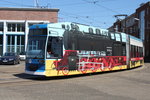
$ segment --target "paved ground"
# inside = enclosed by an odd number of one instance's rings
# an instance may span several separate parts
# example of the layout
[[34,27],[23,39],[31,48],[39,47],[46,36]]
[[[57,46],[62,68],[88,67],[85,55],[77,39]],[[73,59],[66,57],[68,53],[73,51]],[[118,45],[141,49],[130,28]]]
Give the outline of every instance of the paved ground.
[[19,65],[0,65],[0,100],[150,100],[150,63],[145,63],[145,66],[138,68],[130,70],[117,72],[109,73],[104,73],[88,75],[84,75],[68,77],[62,77],[44,78],[42,77],[38,78],[34,78],[31,76],[24,74],[24,62],[23,62]]

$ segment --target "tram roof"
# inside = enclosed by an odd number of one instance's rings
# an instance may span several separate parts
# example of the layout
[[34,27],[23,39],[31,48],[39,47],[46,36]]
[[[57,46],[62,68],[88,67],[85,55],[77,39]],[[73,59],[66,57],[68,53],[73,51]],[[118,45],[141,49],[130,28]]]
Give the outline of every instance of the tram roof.
[[[66,26],[66,28],[71,28],[71,25],[76,25],[81,29],[83,30],[84,29],[92,28],[93,30],[98,29],[105,31],[109,32],[108,31],[107,29],[103,29],[98,27],[90,26],[91,25],[82,24],[74,22],[59,22],[57,23],[49,23],[43,24],[45,23],[37,24],[36,24],[30,27],[31,29],[34,28],[38,28],[36,27],[40,28],[53,27],[58,28],[62,28],[62,25]],[[80,29],[80,31],[81,31],[81,30]]]
[[103,29],[98,27],[90,26],[91,25],[82,24],[74,22],[60,22],[58,23],[49,23],[47,27],[63,28],[61,27],[65,26],[63,27],[70,30],[72,27],[72,25],[74,25],[78,27],[79,27],[80,31],[85,31],[83,32],[89,31],[89,28],[92,28],[94,32],[97,28],[98,29],[102,31],[108,32],[108,30],[107,29]]
[[[79,31],[84,32],[89,32],[89,28],[93,29],[93,33],[96,34],[96,29],[99,29],[102,34],[108,35],[108,33],[109,31],[105,29],[102,29],[98,27],[94,27],[89,25],[82,24],[73,22],[61,22],[57,23],[52,23],[40,24],[36,24],[30,27],[30,29],[41,28],[47,28],[62,29],[66,29],[71,30],[72,29],[72,25],[76,26],[74,27],[79,27]],[[127,34],[120,32],[109,32],[112,33],[116,34],[117,37],[117,34],[121,34],[123,40],[122,41],[126,42],[126,36]],[[137,38],[130,35],[130,38],[135,40],[138,41],[143,42],[141,40]]]

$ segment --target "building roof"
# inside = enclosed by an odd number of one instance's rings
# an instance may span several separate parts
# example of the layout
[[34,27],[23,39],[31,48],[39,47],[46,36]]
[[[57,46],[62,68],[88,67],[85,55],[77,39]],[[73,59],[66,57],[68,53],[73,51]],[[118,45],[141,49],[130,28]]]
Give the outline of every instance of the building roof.
[[16,8],[4,7],[0,7],[0,10],[5,10],[18,11],[45,11],[58,12],[60,10],[58,9],[43,8]]
[[140,12],[145,9],[145,8],[150,7],[150,1],[146,3],[142,3],[140,6],[140,8],[139,6],[136,10],[136,12]]

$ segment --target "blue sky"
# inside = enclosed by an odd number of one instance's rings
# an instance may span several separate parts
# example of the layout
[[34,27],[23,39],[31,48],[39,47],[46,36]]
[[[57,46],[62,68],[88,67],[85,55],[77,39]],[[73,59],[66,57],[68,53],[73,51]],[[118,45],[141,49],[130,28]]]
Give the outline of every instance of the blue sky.
[[[114,15],[121,14],[125,14],[129,15],[135,12],[136,8],[138,8],[141,3],[145,3],[149,1],[150,0],[38,0],[39,6],[47,7],[52,8],[56,8],[60,9],[58,17],[60,22],[68,21],[91,25],[93,26],[97,26],[103,28],[107,28],[111,26],[116,19],[114,16]],[[35,3],[33,2],[36,0],[0,0],[0,7],[34,7]]]

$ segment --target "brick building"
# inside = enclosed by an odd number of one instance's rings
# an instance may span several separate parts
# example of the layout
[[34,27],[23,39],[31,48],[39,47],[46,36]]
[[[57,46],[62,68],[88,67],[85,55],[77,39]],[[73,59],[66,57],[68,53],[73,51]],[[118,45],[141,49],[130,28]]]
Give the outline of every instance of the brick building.
[[29,31],[29,26],[34,25],[32,24],[45,23],[54,23],[58,21],[58,13],[59,9],[55,9],[41,8],[0,8],[0,55],[4,54],[6,52],[16,52],[19,54],[23,52],[25,52],[26,47],[28,38],[27,36]]
[[113,31],[126,32],[128,34],[132,35],[141,39],[142,39],[145,47],[145,60],[150,60],[150,2],[148,2],[144,4],[139,5],[141,6],[134,11],[136,12],[126,18],[122,20],[118,20],[114,23],[112,27],[110,28],[109,29]]

